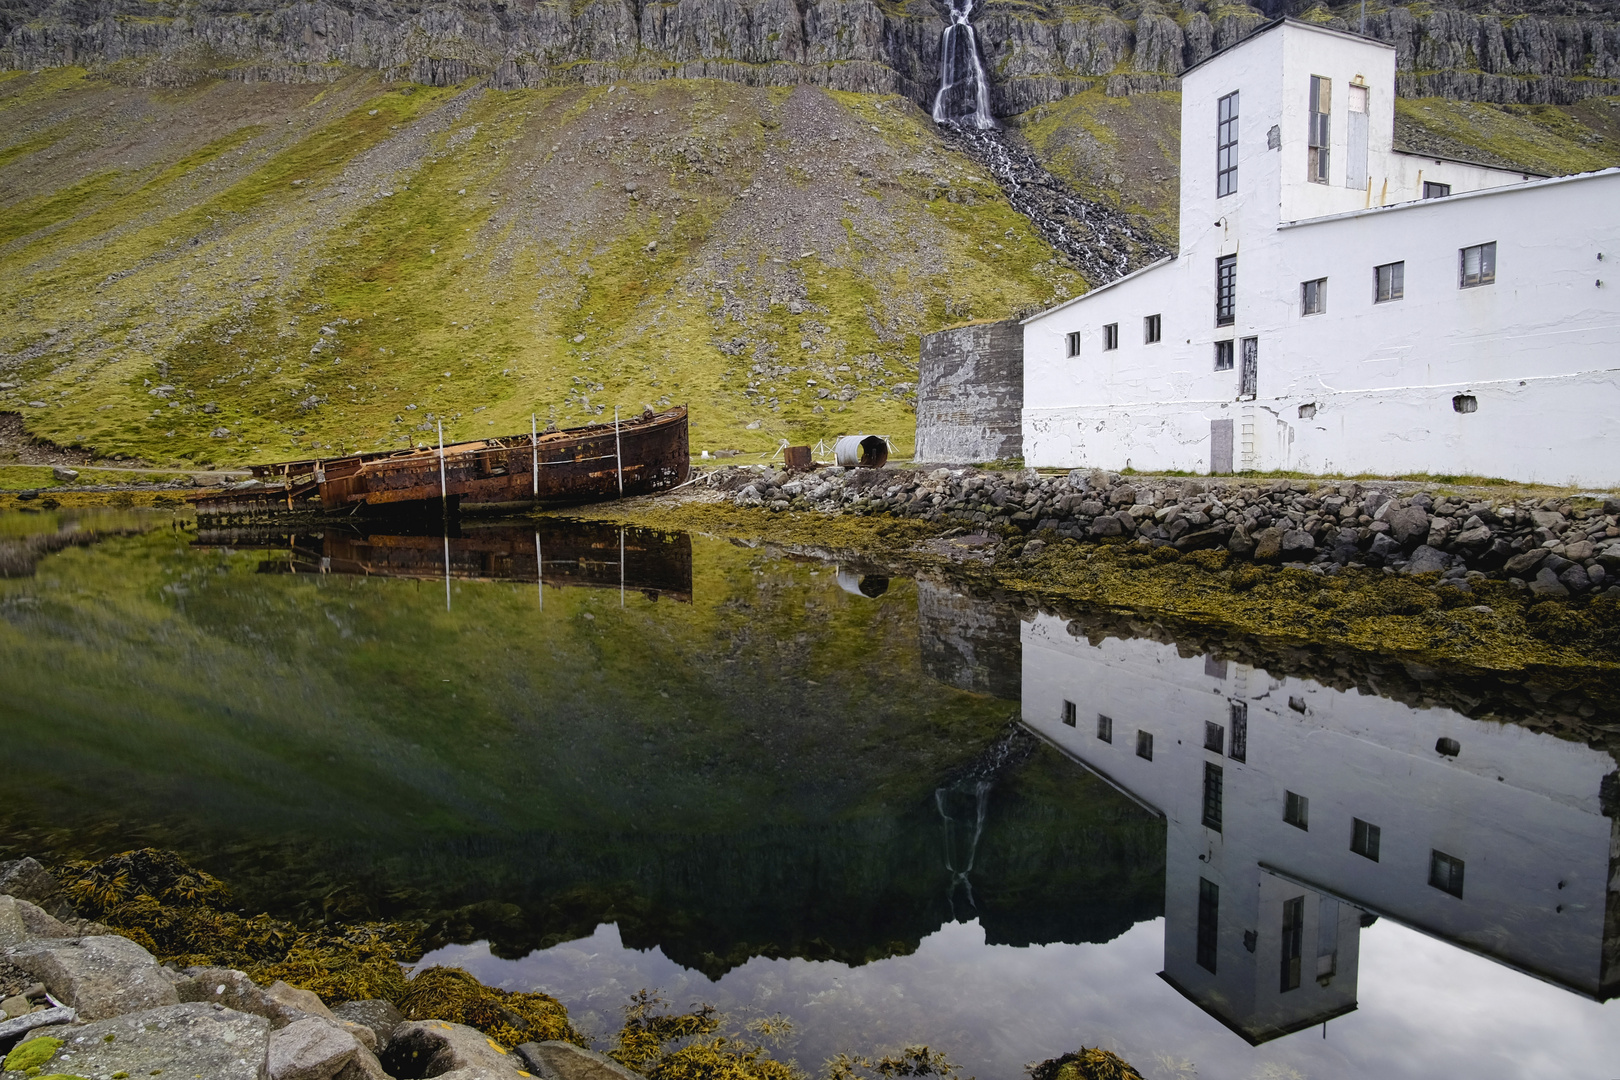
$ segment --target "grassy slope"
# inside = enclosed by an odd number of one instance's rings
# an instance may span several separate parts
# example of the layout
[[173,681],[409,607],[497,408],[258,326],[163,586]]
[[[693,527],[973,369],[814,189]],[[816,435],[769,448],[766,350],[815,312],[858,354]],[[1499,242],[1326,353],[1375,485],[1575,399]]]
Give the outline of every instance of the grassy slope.
[[[1084,288],[972,163],[944,148],[919,110],[897,99],[701,82],[507,92],[387,86],[357,75],[330,87],[205,85],[182,91],[132,90],[57,71],[0,79],[0,296],[0,380],[22,384],[0,395],[0,408],[22,408],[35,435],[167,463],[258,460],[423,441],[439,417],[456,437],[525,429],[531,411],[565,426],[668,401],[692,403],[694,447],[763,449],[860,430],[884,432],[909,445],[918,335],[970,315],[992,315]],[[949,188],[976,192],[974,208],[939,196]]]

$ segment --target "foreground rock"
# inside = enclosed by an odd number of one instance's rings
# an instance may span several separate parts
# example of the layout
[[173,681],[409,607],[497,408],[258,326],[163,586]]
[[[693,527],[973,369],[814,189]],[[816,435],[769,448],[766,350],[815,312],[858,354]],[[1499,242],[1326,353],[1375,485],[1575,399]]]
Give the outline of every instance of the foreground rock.
[[730,466],[711,473],[704,481],[739,507],[846,514],[887,514],[974,529],[1003,527],[1088,542],[1114,540],[1185,552],[1219,548],[1254,562],[1296,564],[1329,574],[1340,568],[1385,568],[1410,574],[1438,572],[1444,582],[1468,592],[1472,573],[1546,595],[1620,594],[1620,498],[1584,507],[1564,498],[1501,500],[1455,497],[1356,482],[1145,479],[1077,469],[1064,476],[1043,476],[1032,470],[1010,474],[967,468],[939,468],[929,471],[826,468],[799,474]]
[[197,1076],[212,1080],[260,1080],[270,1031],[267,1019],[199,1002],[138,1011],[79,1027],[56,1029],[50,1035],[63,1040],[60,1049],[40,1068],[41,1074],[62,1074],[87,1078],[160,1076],[188,1080]]
[[443,1021],[430,1020],[407,1022],[392,1033],[381,1063],[388,1074],[398,1077],[441,1077],[447,1080],[519,1080],[526,1073],[525,1062],[476,1029]]
[[546,1080],[641,1080],[639,1075],[606,1055],[562,1041],[527,1042],[517,1047],[517,1053],[532,1072]]
[[11,948],[6,955],[8,961],[38,977],[58,1000],[76,1009],[84,1020],[100,1020],[134,1011],[181,1004],[175,984],[145,949],[127,938],[112,935],[32,941]]

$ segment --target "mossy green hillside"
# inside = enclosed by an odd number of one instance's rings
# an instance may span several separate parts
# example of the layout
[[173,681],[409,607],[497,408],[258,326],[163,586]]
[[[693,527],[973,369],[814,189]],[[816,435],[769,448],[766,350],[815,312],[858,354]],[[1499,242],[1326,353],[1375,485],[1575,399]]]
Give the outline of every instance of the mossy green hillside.
[[1433,98],[1399,99],[1396,103],[1398,145],[1548,175],[1561,175],[1599,170],[1620,164],[1620,119],[1611,115],[1619,111],[1620,99],[1595,99],[1572,107],[1497,105]]
[[[0,84],[0,109],[18,133],[0,169],[10,191],[0,269],[10,317],[0,343],[12,358],[0,407],[20,408],[35,435],[172,464],[254,460],[426,442],[442,420],[451,438],[526,428],[530,413],[565,426],[674,402],[693,405],[694,448],[774,449],[779,438],[810,442],[855,430],[880,430],[909,447],[918,335],[974,313],[991,314],[1054,300],[1084,288],[973,163],[945,147],[922,112],[897,98],[692,82],[505,92],[386,85],[355,75],[327,88],[275,87],[259,103],[218,84],[165,93],[25,75]],[[976,213],[942,197],[951,188],[973,193]],[[124,127],[91,119],[118,100]],[[117,136],[133,148],[110,157],[99,148]]]

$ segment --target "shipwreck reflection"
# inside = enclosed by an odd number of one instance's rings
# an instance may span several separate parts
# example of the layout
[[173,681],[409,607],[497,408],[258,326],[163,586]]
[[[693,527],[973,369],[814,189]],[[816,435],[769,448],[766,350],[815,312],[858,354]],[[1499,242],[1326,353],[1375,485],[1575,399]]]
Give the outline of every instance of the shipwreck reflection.
[[1615,762],[1607,754],[1518,725],[1471,719],[1445,708],[1414,709],[1388,698],[1328,689],[1315,682],[1181,652],[1172,644],[1113,638],[1090,644],[1053,616],[1040,615],[1022,627],[1023,721],[1028,727],[1166,821],[1164,962],[1161,976],[1190,1001],[1255,1045],[1326,1021],[1356,1009],[1360,930],[1382,916],[1588,998],[1606,1000],[1620,994],[1620,830],[1615,817]]
[[246,528],[198,529],[196,545],[205,547],[266,548],[271,552],[259,564],[261,574],[338,574],[395,578],[538,583],[555,587],[613,588],[689,603],[692,599],[692,544],[688,533],[565,520],[543,520],[534,523],[466,524],[412,534],[391,523],[389,532],[371,531],[364,522],[353,528],[325,526],[307,531],[270,531]]

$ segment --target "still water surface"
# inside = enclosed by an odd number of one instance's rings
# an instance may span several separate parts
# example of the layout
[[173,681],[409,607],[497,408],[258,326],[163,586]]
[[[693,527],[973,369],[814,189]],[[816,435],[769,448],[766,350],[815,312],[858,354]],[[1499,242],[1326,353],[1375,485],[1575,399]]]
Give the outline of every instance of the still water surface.
[[432,918],[439,944],[423,963],[458,963],[494,985],[556,993],[586,1029],[605,1036],[630,992],[656,987],[675,1003],[712,1002],[737,1019],[782,1012],[796,1027],[779,1052],[813,1069],[830,1054],[928,1042],[985,1080],[1084,1044],[1114,1048],[1150,1077],[1613,1076],[1620,1054],[1620,958],[1620,836],[1613,815],[1614,759],[1574,741],[1270,670],[968,596],[941,580],[912,580],[694,537],[590,526],[487,526],[454,536],[201,534],[154,513],[0,515],[0,762],[10,778],[4,847],[109,852],[140,842],[173,845],[233,882],[244,902],[299,916]]

